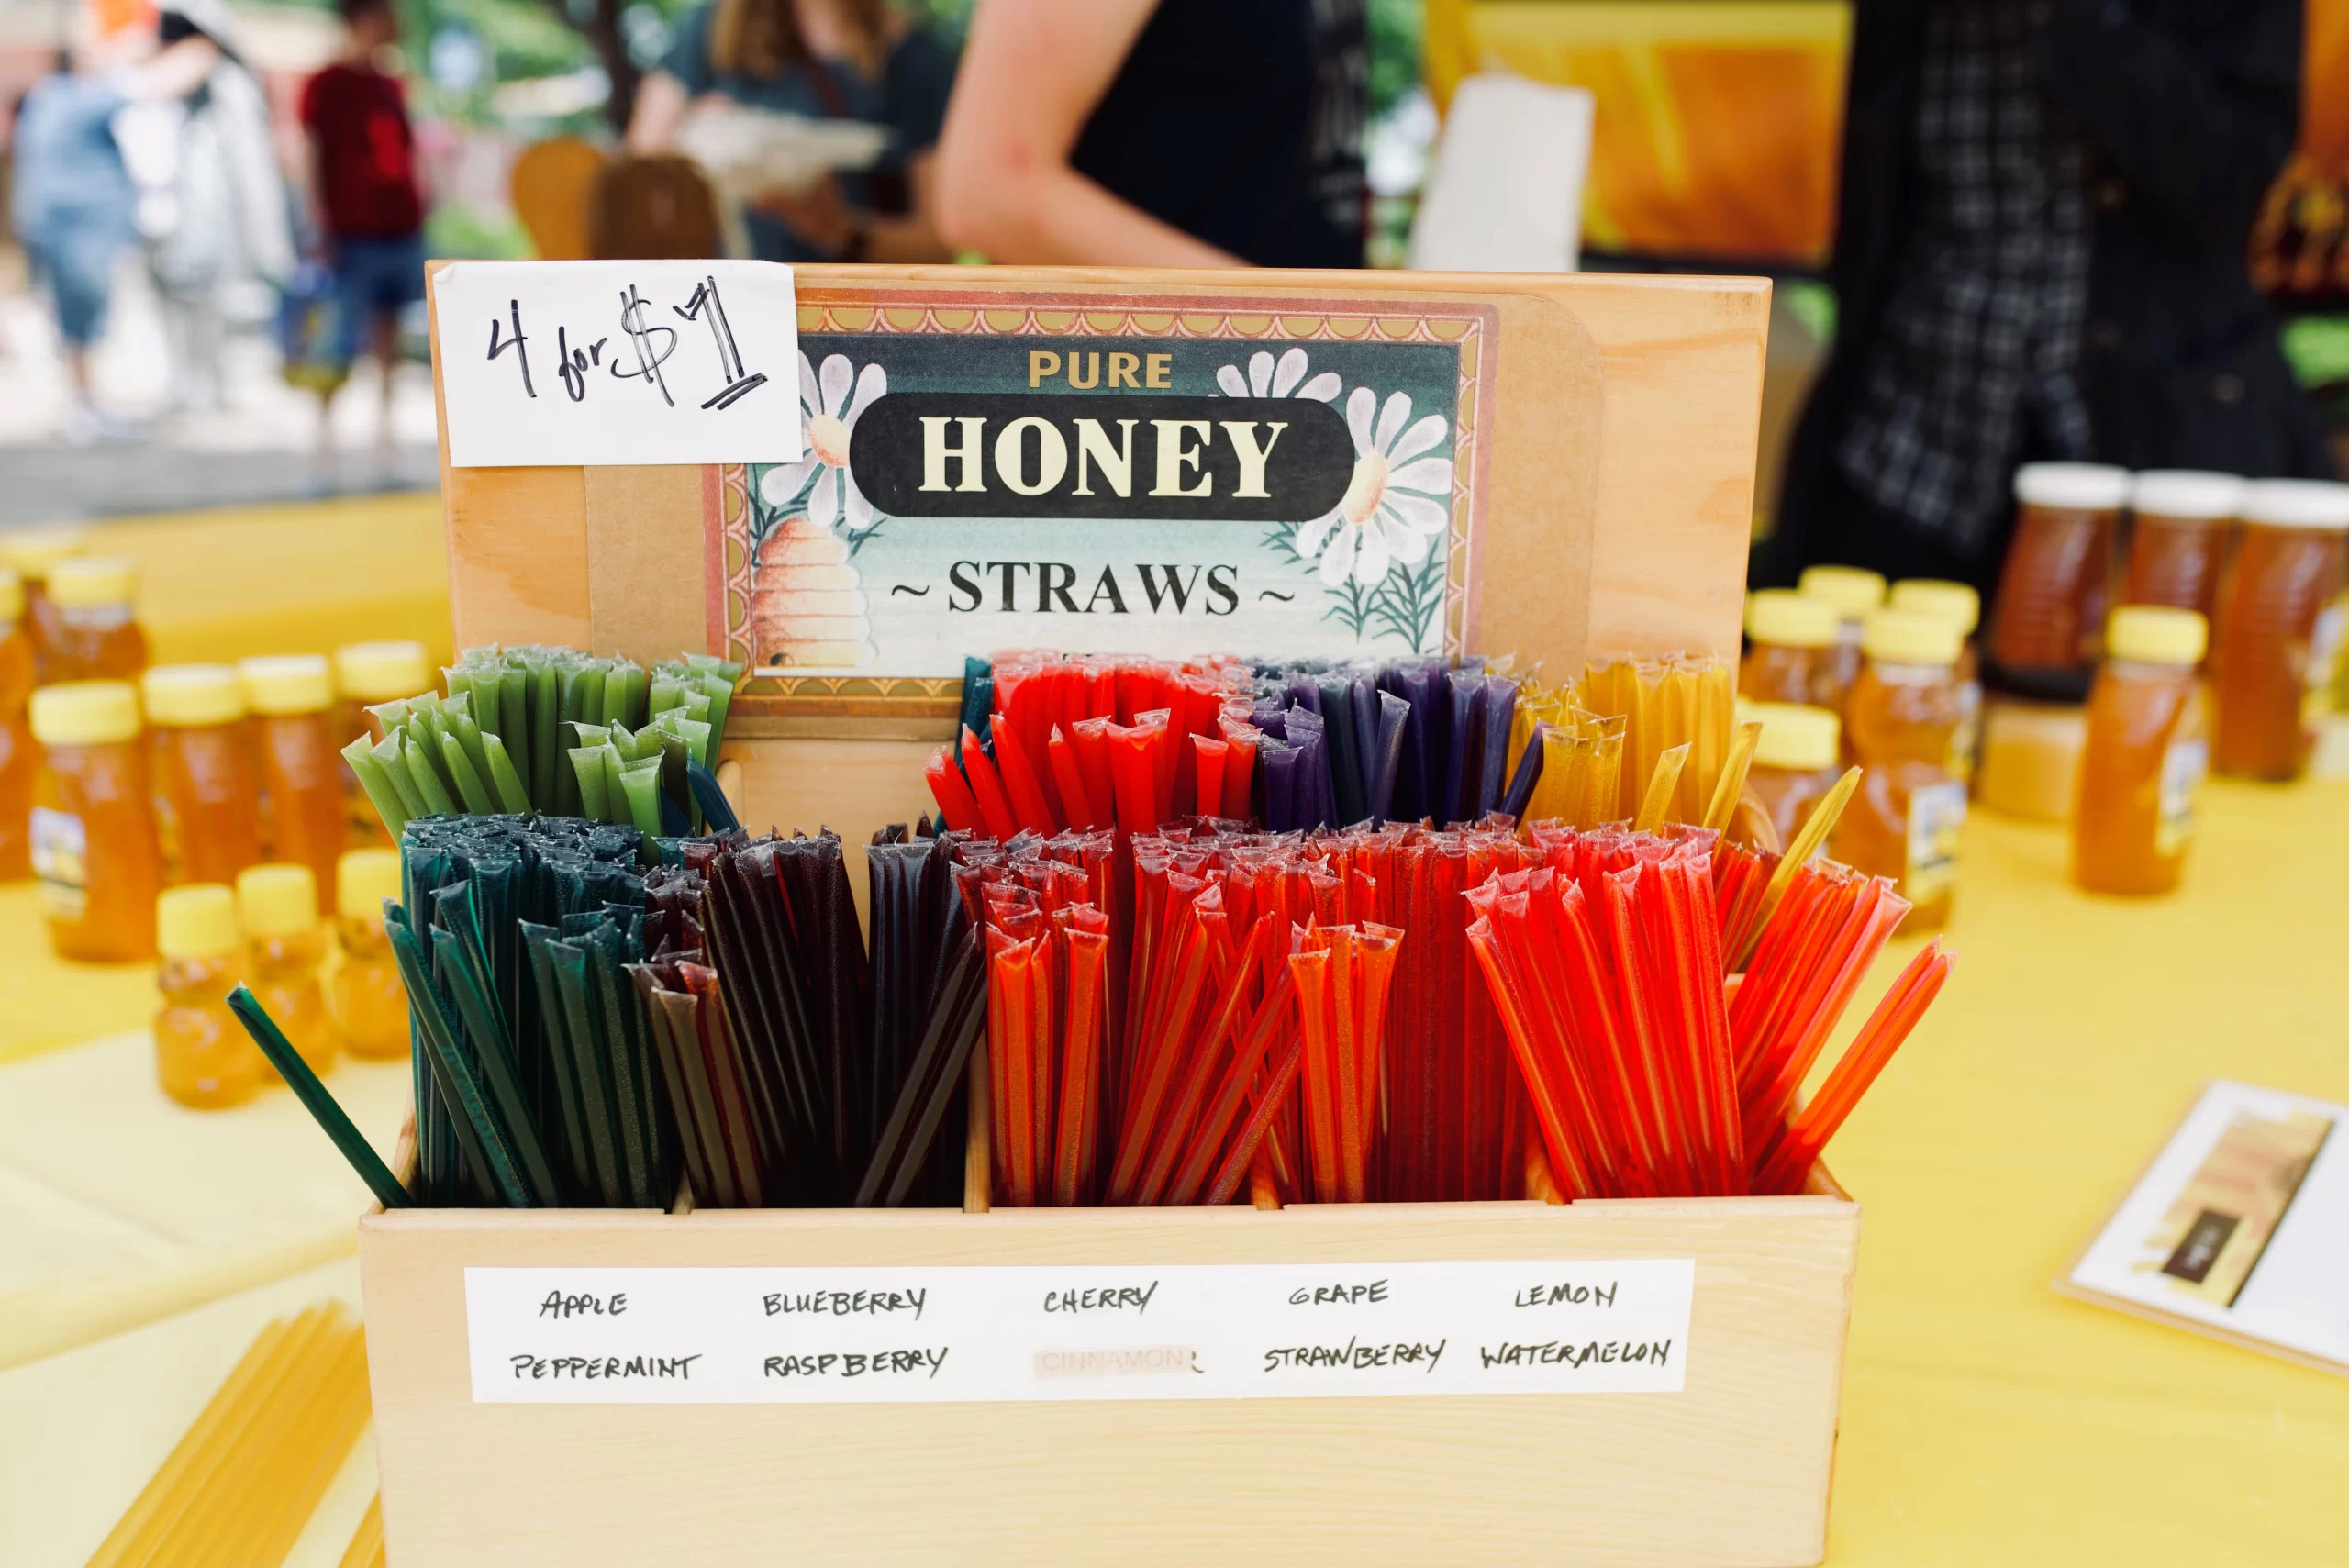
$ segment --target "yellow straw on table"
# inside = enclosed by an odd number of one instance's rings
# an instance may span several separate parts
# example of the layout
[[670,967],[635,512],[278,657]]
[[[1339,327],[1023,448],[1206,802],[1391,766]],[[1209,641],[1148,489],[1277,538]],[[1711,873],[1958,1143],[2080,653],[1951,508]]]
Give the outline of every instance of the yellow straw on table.
[[282,1564],[369,1417],[363,1334],[348,1307],[330,1301],[268,1324],[90,1561],[91,1568],[232,1568]]

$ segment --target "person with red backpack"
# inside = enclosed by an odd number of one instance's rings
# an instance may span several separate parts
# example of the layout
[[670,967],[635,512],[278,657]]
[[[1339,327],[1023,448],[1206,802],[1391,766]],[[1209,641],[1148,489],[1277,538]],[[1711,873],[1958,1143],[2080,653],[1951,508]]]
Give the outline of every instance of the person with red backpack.
[[340,328],[339,363],[346,367],[359,356],[362,334],[368,334],[383,373],[381,441],[390,442],[394,371],[399,360],[399,322],[402,310],[424,298],[423,194],[415,165],[415,145],[401,81],[379,69],[375,59],[399,39],[400,25],[393,0],[339,0],[347,37],[344,51],[306,83],[298,111],[313,151],[311,194],[319,233],[334,278]]

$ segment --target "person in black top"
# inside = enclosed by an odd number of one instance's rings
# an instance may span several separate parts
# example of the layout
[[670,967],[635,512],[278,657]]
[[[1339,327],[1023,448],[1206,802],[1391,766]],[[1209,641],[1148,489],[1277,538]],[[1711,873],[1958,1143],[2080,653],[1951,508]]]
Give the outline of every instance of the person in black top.
[[2302,0],[1872,0],[1855,9],[1835,250],[1830,274],[1839,300],[1837,342],[1790,450],[1775,534],[1756,547],[1750,580],[1757,586],[1791,583],[1806,563],[1833,562],[1995,586],[2010,520],[2010,474],[2026,459],[2083,459],[2131,468],[2198,468],[2258,476],[2332,476],[2320,420],[2281,356],[2274,317],[2251,286],[2245,261],[2249,227],[2295,140],[2301,71]]
[[1002,262],[1186,266],[1360,267],[1367,205],[1362,159],[1366,41],[1364,0],[985,0],[973,23],[940,149],[941,223],[948,240]]

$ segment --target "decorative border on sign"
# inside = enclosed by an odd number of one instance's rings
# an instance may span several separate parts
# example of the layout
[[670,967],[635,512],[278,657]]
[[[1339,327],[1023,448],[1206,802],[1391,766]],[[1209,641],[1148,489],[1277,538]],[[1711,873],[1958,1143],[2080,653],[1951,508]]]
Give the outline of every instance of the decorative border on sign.
[[[1453,306],[1308,298],[1134,296],[1106,308],[1098,300],[1042,293],[906,289],[836,297],[837,290],[803,290],[797,306],[800,334],[1103,337],[1293,342],[1445,343],[1460,350],[1453,437],[1453,464],[1442,651],[1453,657],[1464,652],[1466,613],[1475,591],[1476,503],[1485,487],[1490,454],[1481,434],[1490,426],[1498,311],[1492,306],[1464,303]],[[959,711],[961,679],[765,673],[752,666],[737,698],[738,712],[791,717],[950,719]],[[704,488],[707,628],[712,650],[751,664],[749,471],[743,464],[706,468]]]

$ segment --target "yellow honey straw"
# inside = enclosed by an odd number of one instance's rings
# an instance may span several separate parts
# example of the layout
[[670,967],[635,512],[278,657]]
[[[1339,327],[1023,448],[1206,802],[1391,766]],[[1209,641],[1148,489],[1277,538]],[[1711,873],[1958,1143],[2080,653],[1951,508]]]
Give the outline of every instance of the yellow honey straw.
[[1731,668],[1720,660],[1675,658],[1659,660],[1620,659],[1589,663],[1574,694],[1578,703],[1595,715],[1622,717],[1625,722],[1623,758],[1612,817],[1635,817],[1657,761],[1670,748],[1687,742],[1691,751],[1662,820],[1697,822],[1708,805],[1728,757],[1733,725],[1733,693]]
[[1850,767],[1820,801],[1787,849],[1764,892],[1758,915],[1754,920],[1745,951],[1735,956],[1732,970],[1740,970],[1797,873],[1824,844],[1861,781],[1863,770],[1857,766]]
[[1690,743],[1685,741],[1660,754],[1633,822],[1634,830],[1651,833],[1664,823],[1691,752]]
[[352,1313],[340,1303],[326,1303],[267,1325],[90,1561],[94,1568],[207,1568],[213,1564],[282,1564],[349,1451],[368,1415],[363,1336]]
[[387,1568],[387,1557],[383,1528],[380,1492],[371,1502],[340,1561],[339,1568]]
[[1717,830],[1725,829],[1733,815],[1750,768],[1763,727],[1759,721],[1738,724],[1726,763],[1722,767],[1703,817],[1702,827]]

